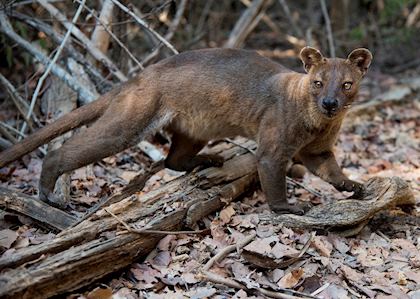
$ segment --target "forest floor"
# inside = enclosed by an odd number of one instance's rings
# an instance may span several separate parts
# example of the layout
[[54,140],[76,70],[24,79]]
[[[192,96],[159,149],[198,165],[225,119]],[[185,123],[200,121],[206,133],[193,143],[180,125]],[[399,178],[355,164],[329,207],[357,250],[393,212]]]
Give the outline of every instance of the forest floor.
[[[163,238],[155,249],[146,259],[133,264],[128,268],[76,293],[69,294],[67,298],[112,298],[149,298],[261,298],[258,288],[277,290],[287,288],[309,294],[318,290],[318,298],[420,298],[420,222],[419,218],[420,184],[420,94],[411,99],[398,104],[380,105],[370,112],[350,117],[343,127],[336,148],[336,153],[345,172],[351,179],[365,182],[373,176],[399,176],[410,183],[418,205],[411,211],[396,209],[384,212],[376,217],[357,236],[345,238],[329,232],[316,232],[297,230],[260,223],[253,215],[269,209],[260,190],[227,206],[221,211],[205,218],[201,222],[211,230],[209,235],[170,235]],[[103,196],[121,189],[144,165],[145,158],[141,152],[130,149],[85,169],[75,171],[71,177],[72,203],[68,211],[79,217]],[[39,227],[29,218],[9,212],[3,212],[0,216],[0,254],[11,255],[19,248],[41,243],[55,237],[53,233]],[[43,158],[31,153],[21,161],[0,170],[1,185],[35,195]],[[235,244],[251,233],[256,233],[256,237],[241,251],[233,251],[222,260],[213,264],[209,271],[223,277],[242,283],[248,290],[241,290],[228,286],[225,282],[215,283],[203,281],[198,272],[209,259],[228,245]],[[320,179],[307,173],[301,182],[319,191],[324,197],[320,198],[299,187],[289,187],[290,200],[300,200],[318,203],[345,198],[348,194],[339,193]],[[360,94],[361,102],[366,101],[387,90],[397,83],[398,79],[374,72],[366,80]],[[283,261],[300,252],[306,243],[310,245],[302,257],[287,267],[271,269],[256,266],[242,253],[249,252],[260,255],[270,260]],[[153,176],[139,195],[163,184],[182,174],[167,170],[162,170]],[[164,155],[168,146],[159,146]]]

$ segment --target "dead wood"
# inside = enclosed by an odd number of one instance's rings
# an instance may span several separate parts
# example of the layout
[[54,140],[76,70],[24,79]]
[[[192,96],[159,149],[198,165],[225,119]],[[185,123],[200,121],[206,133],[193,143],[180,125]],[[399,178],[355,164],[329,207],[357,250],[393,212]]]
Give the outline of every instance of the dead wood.
[[[89,218],[71,229],[64,231],[53,240],[17,251],[13,256],[0,258],[0,269],[15,267],[27,262],[24,272],[21,268],[5,270],[0,276],[0,297],[11,298],[42,298],[77,289],[130,264],[137,258],[147,255],[154,247],[162,236],[154,234],[117,233],[119,222],[105,211],[101,210],[94,215],[101,218],[96,220]],[[107,209],[133,227],[138,227],[154,230],[180,230],[184,225],[184,221],[190,207],[200,201],[212,202],[211,208],[197,211],[203,217],[222,207],[229,201],[243,194],[255,181],[255,168],[245,164],[248,160],[243,158],[244,149],[236,147],[220,153],[227,159],[226,168],[210,168],[188,174],[172,181],[167,184],[140,197],[132,196],[110,206]],[[56,277],[60,277],[59,283]]]
[[261,19],[264,15],[264,13],[270,2],[266,0],[254,0],[251,5],[251,6],[246,9],[236,23],[231,33],[230,33],[228,41],[224,45],[225,48],[232,48],[241,47],[247,37],[251,32],[258,24]]
[[42,224],[47,224],[55,230],[59,230],[60,231],[66,228],[76,221],[76,219],[66,213],[28,195],[18,192],[2,187],[0,187],[0,208],[16,211],[32,218],[38,221]]
[[288,227],[295,228],[326,229],[335,231],[345,236],[350,236],[358,233],[376,213],[389,207],[403,205],[411,205],[415,204],[414,194],[408,184],[400,178],[396,177],[388,178],[383,178],[375,177],[368,181],[366,185],[366,194],[363,200],[355,200],[351,199],[332,202],[314,207],[303,216],[289,214],[281,215],[264,215],[260,216],[260,220],[276,224],[282,224]]

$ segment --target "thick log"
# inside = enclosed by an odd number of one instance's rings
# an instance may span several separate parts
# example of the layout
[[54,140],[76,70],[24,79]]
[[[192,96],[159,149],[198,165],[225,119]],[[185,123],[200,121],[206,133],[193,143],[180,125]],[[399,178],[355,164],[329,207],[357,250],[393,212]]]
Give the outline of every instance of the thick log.
[[[117,233],[119,222],[104,210],[100,210],[90,218],[74,227],[64,231],[51,241],[19,250],[12,256],[0,258],[0,268],[4,270],[0,277],[0,298],[44,298],[77,289],[129,265],[134,261],[150,252],[162,236],[154,234]],[[255,160],[244,148],[234,147],[221,153],[227,160],[223,168],[210,168],[188,174],[178,178],[159,188],[139,197],[134,195],[106,208],[126,223],[138,227],[144,227],[155,230],[178,230],[183,227],[190,207],[202,201],[211,203],[207,208],[193,209],[195,219],[201,218],[224,206],[227,201],[235,199],[252,186],[256,178]],[[21,267],[8,269],[26,263],[23,272]]]

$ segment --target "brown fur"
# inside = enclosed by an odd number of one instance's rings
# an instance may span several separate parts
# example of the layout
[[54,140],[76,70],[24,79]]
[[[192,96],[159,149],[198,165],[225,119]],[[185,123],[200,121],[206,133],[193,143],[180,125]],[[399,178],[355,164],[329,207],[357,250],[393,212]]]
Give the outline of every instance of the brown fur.
[[[221,165],[222,161],[219,157],[196,155],[209,140],[240,135],[258,141],[258,168],[261,184],[271,208],[276,211],[291,211],[297,213],[302,211],[301,207],[287,204],[285,179],[287,163],[292,158],[299,160],[310,170],[340,190],[361,192],[361,185],[346,178],[337,164],[332,150],[345,112],[353,101],[358,89],[358,84],[368,67],[372,57],[367,49],[358,49],[352,52],[347,59],[325,59],[318,50],[306,47],[302,50],[301,57],[308,74],[295,73],[274,62],[251,51],[228,49],[209,49],[186,52],[169,58],[149,67],[139,76],[91,104],[76,110],[0,154],[0,168],[57,136],[82,124],[96,120],[89,128],[74,136],[58,150],[49,152],[45,159],[40,181],[40,197],[45,200],[51,197],[56,180],[60,175],[117,153],[135,144],[146,135],[161,127],[173,134],[171,147],[165,166],[178,170],[190,170],[199,165]],[[335,98],[339,106],[331,111],[322,107],[324,97]],[[343,89],[344,82],[352,82],[354,86],[348,91]],[[322,81],[322,87],[316,87],[314,81]]]

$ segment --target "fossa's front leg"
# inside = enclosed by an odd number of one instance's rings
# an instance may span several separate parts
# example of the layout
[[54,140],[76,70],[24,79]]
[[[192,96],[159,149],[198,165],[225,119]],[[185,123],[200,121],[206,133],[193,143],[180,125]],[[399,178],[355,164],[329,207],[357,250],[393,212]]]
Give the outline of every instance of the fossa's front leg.
[[327,150],[319,153],[312,153],[303,151],[299,153],[299,158],[310,171],[335,187],[339,191],[343,191],[354,192],[352,198],[359,198],[363,197],[364,188],[363,184],[357,182],[349,179],[342,171],[338,164],[332,151],[333,150]]
[[259,138],[257,156],[258,161],[257,166],[260,182],[262,189],[265,194],[268,204],[273,211],[279,213],[287,213],[302,214],[310,207],[306,204],[296,204],[292,205],[288,203],[287,198],[286,178],[288,162],[290,161],[296,150],[298,147],[285,142],[284,139],[274,126],[265,130],[264,131]]

